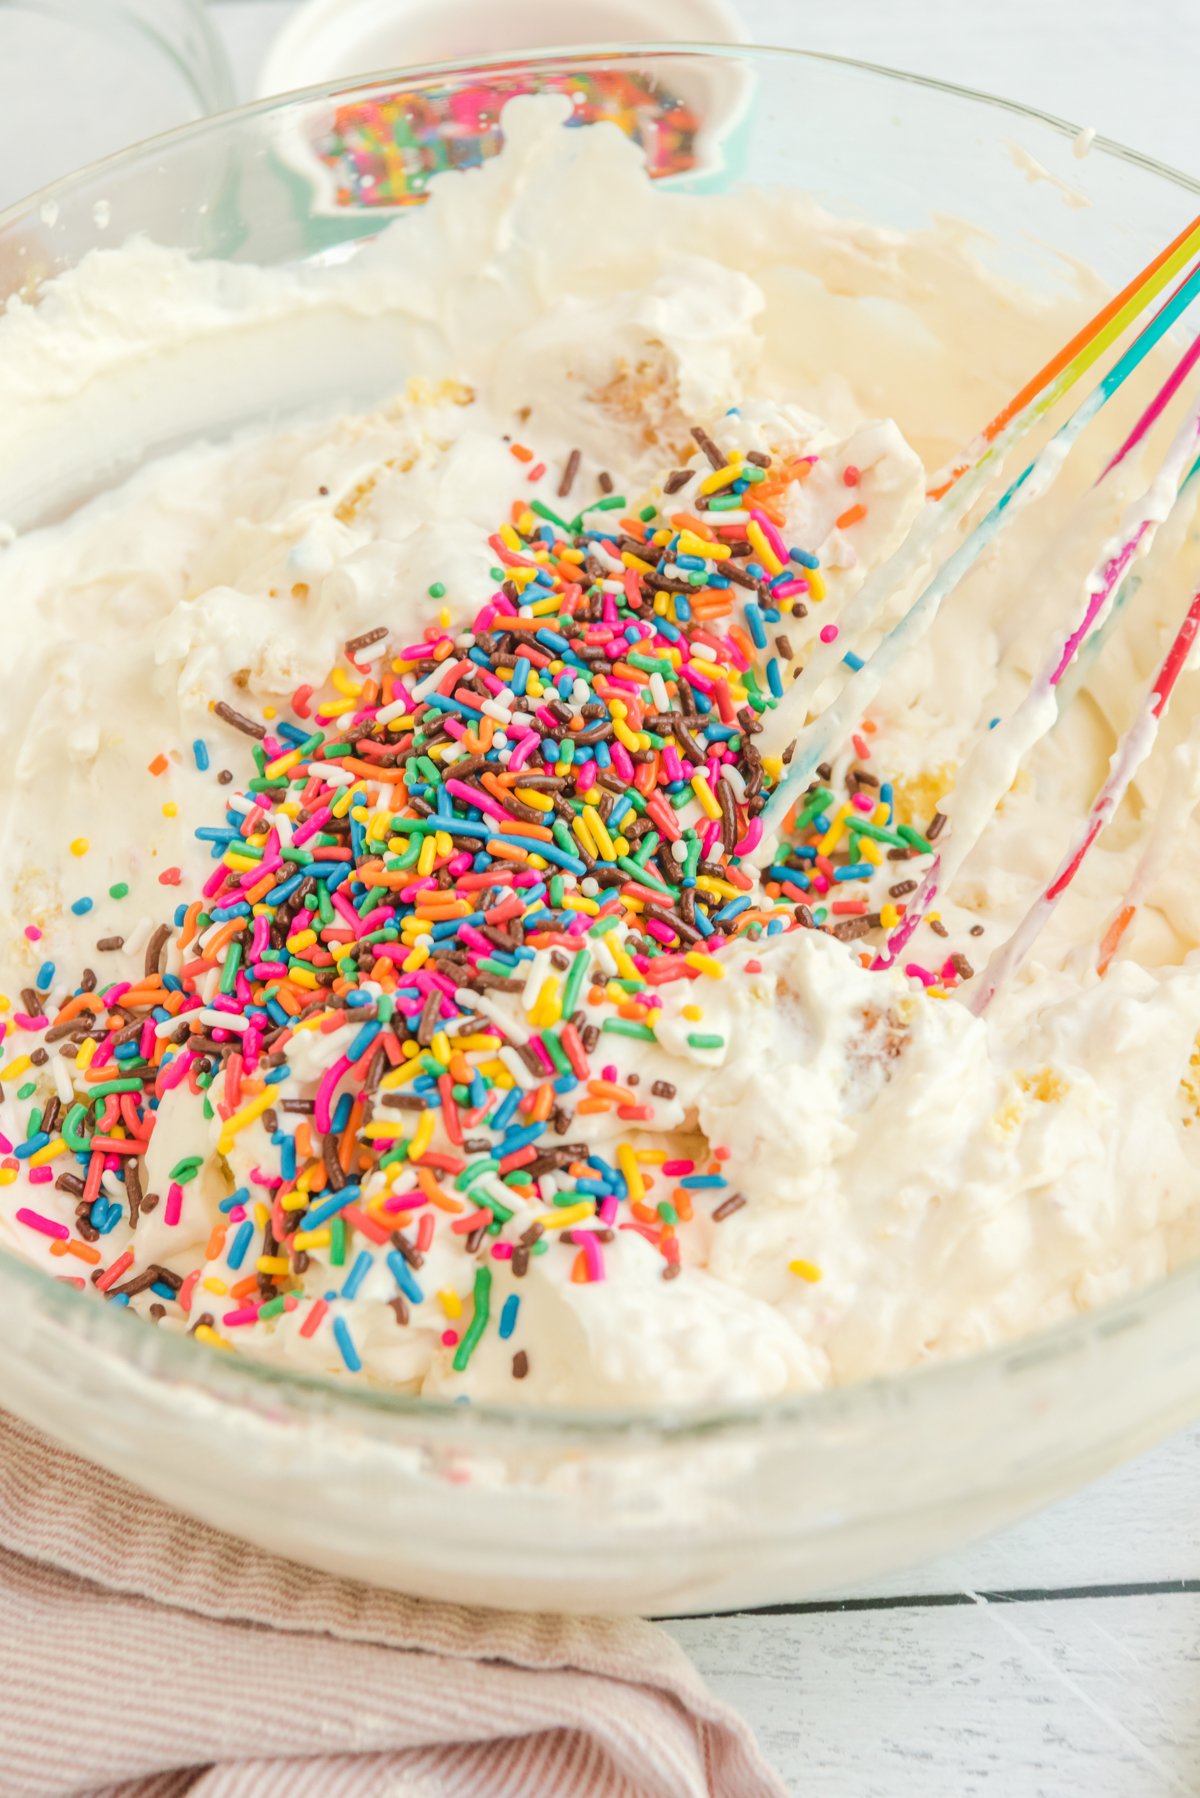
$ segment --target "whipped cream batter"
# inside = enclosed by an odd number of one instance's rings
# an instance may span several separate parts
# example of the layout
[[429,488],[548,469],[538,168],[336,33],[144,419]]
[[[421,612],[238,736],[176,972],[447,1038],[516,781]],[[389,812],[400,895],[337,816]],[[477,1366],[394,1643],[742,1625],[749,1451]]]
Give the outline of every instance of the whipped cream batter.
[[[441,641],[469,672],[498,557],[518,617],[541,516],[533,499],[578,529],[594,584],[616,604],[630,568],[612,531],[639,519],[687,562],[674,514],[750,527],[749,507],[695,512],[725,457],[744,487],[750,471],[794,471],[774,503],[801,591],[773,609],[751,576],[714,630],[743,632],[769,788],[781,776],[766,662],[789,683],[872,571],[892,554],[922,504],[927,470],[942,466],[1097,295],[1040,302],[985,275],[949,230],[899,239],[765,193],[758,208],[651,189],[636,151],[608,127],[564,133],[555,102],[513,102],[506,148],[486,169],[439,184],[429,205],[344,265],[295,273],[195,264],[142,241],[93,256],[0,324],[0,498],[14,527],[1,551],[9,776],[2,799],[0,1244],[141,1313],[153,1326],[302,1370],[445,1396],[562,1406],[690,1406],[752,1400],[977,1350],[1103,1302],[1163,1274],[1200,1248],[1193,814],[1200,759],[1187,734],[1196,676],[1186,671],[1158,748],[1019,973],[974,1017],[969,998],[991,951],[1003,943],[1053,871],[1197,582],[1186,501],[1069,680],[1071,705],[1021,762],[1011,788],[895,966],[870,966],[931,867],[928,831],[959,770],[1028,688],[1052,628],[1064,628],[1099,544],[1145,484],[1135,465],[1094,493],[1070,464],[947,602],[814,782],[818,817],[879,823],[855,881],[796,886],[755,857],[753,794],[729,776],[754,926],[723,918],[712,951],[616,909],[613,929],[587,935],[612,889],[593,877],[602,839],[558,894],[544,869],[552,923],[486,939],[500,986],[470,988],[454,1110],[433,1069],[443,1045],[397,1028],[372,1081],[336,1072],[442,938],[406,927],[382,983],[361,972],[355,1005],[283,1015],[287,1040],[231,1069],[223,1015],[245,1020],[224,919],[194,905],[217,863],[239,855],[231,816],[269,867],[305,827],[252,760],[286,760],[313,721],[359,714],[365,681],[424,699],[420,646]],[[357,393],[371,359],[396,394],[204,442],[231,394],[268,395],[271,380],[320,348],[332,392]],[[585,1071],[559,1080],[542,1135],[526,1129],[539,1084],[518,1050],[567,1015],[554,1012],[572,957],[587,954],[578,1037],[597,1031]],[[185,390],[198,437],[45,528],[23,528],[54,468],[64,490],[136,442],[169,442]],[[405,849],[395,792],[356,769],[318,777],[329,803],[351,788],[362,830]],[[148,1020],[158,1067],[153,1132],[137,1156],[120,1147],[138,1134],[117,1087]],[[122,983],[196,992],[208,1052],[186,1052],[179,1008],[121,1009]],[[524,728],[509,657],[494,727],[511,756]],[[76,1109],[99,1086],[113,1148],[81,1203],[100,1114]],[[1136,912],[1101,977],[1099,947],[1124,898]],[[714,821],[701,795],[681,791],[678,822],[699,834]],[[676,979],[649,985],[654,953],[698,957]],[[469,751],[450,737],[435,752],[444,778]],[[426,1053],[425,1107],[403,1074]],[[579,804],[619,804],[620,777]]]

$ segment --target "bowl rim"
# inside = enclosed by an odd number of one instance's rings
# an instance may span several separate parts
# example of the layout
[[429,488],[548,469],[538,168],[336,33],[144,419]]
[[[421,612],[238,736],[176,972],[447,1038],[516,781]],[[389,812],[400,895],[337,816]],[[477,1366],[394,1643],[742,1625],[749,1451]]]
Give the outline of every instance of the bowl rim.
[[[775,1428],[836,1428],[902,1407],[916,1408],[944,1387],[1017,1378],[1023,1368],[1098,1350],[1103,1339],[1162,1322],[1183,1305],[1192,1306],[1200,1286],[1200,1259],[1101,1306],[1010,1341],[851,1383],[749,1402],[687,1407],[552,1408],[423,1396],[327,1375],[313,1375],[247,1357],[219,1354],[189,1335],[152,1331],[122,1307],[104,1305],[0,1244],[0,1287],[9,1279],[26,1288],[48,1324],[60,1325],[121,1361],[128,1372],[193,1388],[207,1397],[259,1409],[269,1399],[273,1416],[290,1398],[298,1412],[335,1413],[340,1424],[356,1413],[463,1437],[529,1433],[548,1446],[573,1440],[593,1447],[654,1439],[680,1441]],[[662,61],[683,57],[751,63],[774,61],[824,65],[948,96],[1032,122],[1059,137],[1074,139],[1084,128],[1050,112],[966,86],[844,55],[769,44],[677,41],[562,46],[506,55],[466,57],[391,69],[363,80],[345,77],[259,98],[152,136],[59,178],[0,211],[0,238],[39,210],[153,158],[278,115],[297,114],[316,104],[339,104],[457,76],[596,63]],[[1089,152],[1130,164],[1189,192],[1200,194],[1200,179],[1097,132],[1089,141]]]

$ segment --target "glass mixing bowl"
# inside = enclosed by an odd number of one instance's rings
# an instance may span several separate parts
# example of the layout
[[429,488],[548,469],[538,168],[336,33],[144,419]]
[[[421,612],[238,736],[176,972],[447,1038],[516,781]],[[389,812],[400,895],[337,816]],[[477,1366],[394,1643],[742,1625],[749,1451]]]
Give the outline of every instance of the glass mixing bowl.
[[[76,1450],[212,1524],[314,1566],[435,1598],[581,1612],[684,1612],[794,1599],[952,1548],[1084,1481],[1200,1412],[1200,1266],[1079,1321],[1003,1350],[812,1396],[702,1415],[570,1415],[423,1400],[272,1372],[152,1328],[0,1255],[0,1380],[6,1406]],[[1072,154],[1074,126],[997,101],[859,64],[795,53],[670,47],[413,70],[357,89],[314,91],[207,121],[100,164],[0,218],[0,291],[37,308],[89,250],[139,232],[201,258],[275,265],[353,256],[359,244],[460,165],[497,148],[505,93],[544,85],[579,93],[581,108],[619,92],[659,174],[687,187],[804,189],[835,213],[906,231],[948,214],[975,226],[980,252],[1001,274],[1054,294],[1080,264],[1114,284],[1142,265],[1196,211],[1195,182],[1098,139],[1084,162]],[[395,380],[375,334],[366,342],[231,387],[210,352],[187,412],[154,406],[154,360],[131,338],[125,363],[101,383],[82,383],[55,424],[0,461],[0,517],[22,529],[49,519],[156,451],[260,417],[332,401],[377,401]],[[390,102],[397,92],[421,98],[426,132],[387,192],[356,190],[344,144],[363,116],[412,116]],[[662,168],[660,122],[634,98],[672,107],[673,154]],[[124,382],[137,387],[136,432],[120,402]],[[1063,185],[1087,203],[1063,206]],[[695,116],[681,135],[678,106]]]

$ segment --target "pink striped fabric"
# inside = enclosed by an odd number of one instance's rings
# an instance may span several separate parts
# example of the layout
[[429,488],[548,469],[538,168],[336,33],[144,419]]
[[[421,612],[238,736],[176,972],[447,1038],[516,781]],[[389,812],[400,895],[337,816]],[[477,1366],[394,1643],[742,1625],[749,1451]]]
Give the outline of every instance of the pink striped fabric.
[[486,1612],[413,1600],[302,1569],[196,1524],[0,1413],[0,1790],[6,1798],[178,1798],[536,1798],[694,1798],[776,1798],[783,1788],[762,1760],[744,1723],[712,1697],[675,1643],[649,1623]]

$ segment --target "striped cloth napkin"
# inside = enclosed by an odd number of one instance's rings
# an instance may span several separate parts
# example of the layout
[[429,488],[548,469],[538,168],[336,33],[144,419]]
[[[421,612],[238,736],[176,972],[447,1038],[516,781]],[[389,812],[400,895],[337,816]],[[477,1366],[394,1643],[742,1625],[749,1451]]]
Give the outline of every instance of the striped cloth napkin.
[[0,1790],[6,1798],[178,1798],[537,1798],[694,1798],[777,1798],[784,1789],[761,1758],[745,1723],[713,1698],[678,1647],[651,1623],[478,1611],[406,1598],[301,1568],[191,1521],[0,1412]]

